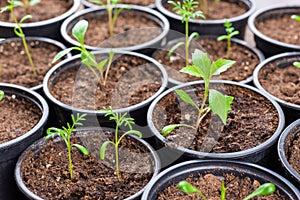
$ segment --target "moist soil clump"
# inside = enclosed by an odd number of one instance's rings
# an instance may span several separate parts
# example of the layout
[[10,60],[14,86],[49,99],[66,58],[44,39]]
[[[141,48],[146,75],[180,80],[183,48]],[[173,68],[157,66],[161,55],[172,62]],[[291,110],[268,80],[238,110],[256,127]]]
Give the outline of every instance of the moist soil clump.
[[3,100],[0,103],[1,112],[0,119],[0,144],[14,139],[28,132],[38,123],[42,116],[41,110],[33,103],[27,99],[15,94],[5,93]]

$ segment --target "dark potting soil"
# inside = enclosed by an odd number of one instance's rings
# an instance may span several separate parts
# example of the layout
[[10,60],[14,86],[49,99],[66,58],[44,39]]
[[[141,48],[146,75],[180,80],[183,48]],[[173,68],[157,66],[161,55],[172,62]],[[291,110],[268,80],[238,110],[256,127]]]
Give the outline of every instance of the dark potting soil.
[[49,199],[89,200],[96,199],[109,200],[113,199],[120,200],[130,196],[138,192],[148,183],[152,176],[154,169],[153,158],[146,147],[135,139],[131,139],[127,137],[120,143],[119,158],[121,177],[121,181],[119,181],[115,173],[115,161],[114,147],[110,144],[106,151],[105,161],[101,161],[99,157],[99,150],[102,144],[108,140],[112,141],[111,132],[88,131],[81,134],[79,139],[75,143],[84,145],[89,151],[89,155],[85,156],[74,148],[72,149],[73,169],[73,179],[70,181],[67,151],[64,142],[59,142],[47,141],[45,145],[40,149],[31,151],[27,155],[21,166],[22,177],[25,185],[35,194],[46,200]]
[[[162,31],[161,27],[146,14],[132,10],[123,10],[117,19],[114,30],[114,34],[111,38],[109,35],[108,20],[107,14],[89,17],[87,15],[86,17],[89,23],[89,27],[86,34],[85,40],[85,44],[95,47],[109,48],[126,47],[133,46],[144,43],[153,39],[157,37]],[[68,33],[71,35],[71,32]]]
[[[209,87],[216,89],[224,94],[235,97],[231,106],[232,110],[228,112],[228,116],[226,125],[223,124],[218,116],[209,114],[205,117],[197,132],[193,129],[184,127],[179,127],[165,137],[169,140],[169,145],[174,146],[181,146],[196,151],[216,153],[226,153],[246,150],[259,145],[271,137],[275,132],[279,124],[278,114],[274,106],[264,97],[248,89],[230,85],[218,85],[214,84]],[[172,124],[185,124],[194,125],[198,114],[194,107],[186,104],[174,93],[171,93],[163,98],[154,109],[153,122],[155,127],[160,131],[167,125]],[[198,85],[193,87],[183,88],[183,90],[189,89],[189,91],[195,90],[195,92],[188,92],[192,99],[200,106],[203,95],[202,90]]]
[[[224,178],[224,183],[226,190],[226,199],[231,199],[240,200],[244,198],[251,193],[256,189],[263,183],[259,182],[259,181],[249,177],[243,177],[243,178],[236,176],[233,174],[223,174],[222,178]],[[220,177],[216,176],[212,174],[208,174],[204,175],[199,174],[197,175],[190,175],[186,180],[200,190],[208,199],[213,200],[220,200],[221,189],[222,181]],[[166,188],[159,193],[157,200],[170,200],[168,199],[177,200],[197,200],[201,198],[198,193],[192,194],[187,194],[178,189],[177,183]],[[274,193],[266,196],[257,197],[252,199],[259,200],[281,200],[288,199],[277,189]]]
[[0,120],[0,144],[9,141],[18,137],[28,132],[38,123],[41,118],[42,114],[40,109],[33,103],[27,99],[15,94],[11,93],[6,93],[2,101],[0,101],[0,107],[1,111]]
[[[257,21],[255,25],[260,32],[269,37],[275,40],[290,44],[299,45],[300,45],[300,33],[299,35],[300,29],[299,22],[296,21],[290,18],[292,14],[274,14]],[[293,13],[296,14],[300,14],[300,13]]]
[[[193,41],[191,47],[189,51],[190,64],[192,64],[191,59],[192,54],[196,48],[200,49],[208,53],[208,54],[213,62],[220,58],[228,59],[236,61],[234,65],[226,71],[221,74],[222,75],[216,78],[218,79],[237,81],[247,80],[246,79],[252,76],[253,71],[260,61],[258,57],[249,49],[232,41],[231,52],[228,57],[226,57],[227,43],[226,41],[219,41],[219,42],[215,39],[201,38]],[[199,78],[184,73],[178,72],[186,66],[184,46],[181,46],[169,59],[168,55],[168,51],[172,46],[165,50],[159,50],[154,53],[153,57],[159,62],[164,65],[167,70],[169,77],[178,81],[185,82],[199,80]]]
[[[55,98],[64,103],[79,108],[91,110],[97,110],[102,109],[104,105],[106,107],[111,106],[115,109],[122,108],[134,105],[144,101],[155,94],[160,88],[162,83],[161,80],[162,74],[157,68],[144,59],[128,55],[123,55],[118,58],[116,54],[115,56],[116,60],[114,60],[108,74],[107,82],[105,86],[101,86],[95,76],[87,66],[83,66],[79,69],[69,70],[59,76],[55,82],[49,85],[50,92]],[[80,62],[76,64],[80,67]]]
[[58,47],[45,42],[37,41],[32,40],[27,42],[30,53],[34,64],[36,69],[37,75],[34,75],[33,71],[26,54],[23,45],[21,41],[17,41],[5,42],[0,44],[0,82],[4,82],[9,83],[20,85],[27,87],[33,87],[42,84],[44,76],[47,72],[53,65],[51,63],[55,55],[61,50]]
[[299,174],[300,174],[300,141],[299,126],[295,127],[297,128],[292,129],[292,130],[289,136],[287,137],[286,142],[286,146],[289,148],[287,148],[285,153],[288,161],[289,163],[295,171]]
[[[45,20],[53,18],[61,15],[66,12],[71,8],[73,4],[73,0],[42,0],[37,4],[28,8],[27,10],[23,7],[19,6],[14,9],[15,14],[17,19],[19,20],[26,15],[32,15],[32,18],[25,21],[25,23],[32,22],[36,22]],[[10,12],[6,11],[6,12],[0,14],[0,21],[9,22],[14,22]],[[8,4],[6,0],[2,0],[1,2],[0,0],[0,8],[7,6]]]
[[[120,3],[121,4],[131,4],[135,5],[148,6],[154,4],[155,4],[155,0],[121,0]],[[105,0],[102,2],[106,2]]]
[[261,83],[262,87],[266,89],[269,93],[287,102],[295,104],[300,105],[300,69],[293,66],[288,60],[287,62],[287,66],[283,67],[279,67],[277,62],[273,62],[262,68],[258,76],[259,82]]
[[[208,12],[203,14],[206,16],[206,20],[214,20],[227,18],[227,19],[242,15],[243,14],[247,12],[249,8],[246,4],[241,1],[233,0],[220,0],[219,3],[215,4],[214,1],[207,0],[208,4]],[[166,3],[163,6],[168,10],[171,12],[176,13],[176,12],[172,10],[174,7],[173,5]],[[199,10],[203,11],[203,8],[200,6],[204,4],[200,1],[199,5],[198,3],[198,8],[194,10]],[[180,3],[184,2],[181,0],[179,0]],[[201,19],[203,18],[198,18]]]

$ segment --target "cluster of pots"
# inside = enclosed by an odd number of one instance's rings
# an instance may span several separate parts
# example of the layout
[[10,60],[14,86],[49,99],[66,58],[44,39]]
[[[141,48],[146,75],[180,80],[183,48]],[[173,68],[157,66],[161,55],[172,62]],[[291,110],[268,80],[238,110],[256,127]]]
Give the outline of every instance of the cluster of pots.
[[[102,29],[93,29],[90,23],[86,36],[91,41],[84,47],[101,60],[107,58],[112,49],[115,53],[112,66],[113,72],[107,76],[112,88],[106,90],[109,94],[99,94],[99,81],[81,61],[82,56],[72,51],[57,63],[49,66],[40,84],[34,86],[25,84],[18,85],[18,80],[3,82],[4,70],[0,76],[0,90],[4,91],[4,100],[0,102],[0,108],[12,100],[23,99],[40,112],[38,120],[31,129],[22,135],[0,144],[0,199],[52,199],[51,190],[56,191],[51,184],[45,194],[37,194],[38,189],[29,184],[40,180],[41,176],[30,181],[24,162],[32,159],[37,160],[46,151],[51,151],[45,138],[47,128],[64,126],[71,121],[71,114],[87,114],[83,127],[77,129],[74,138],[86,144],[94,142],[88,138],[94,138],[98,145],[114,134],[114,130],[105,127],[115,128],[115,124],[102,112],[98,112],[103,107],[112,106],[115,113],[126,113],[135,120],[134,128],[144,133],[142,138],[128,136],[128,141],[143,147],[151,166],[146,167],[151,173],[146,183],[127,196],[116,195],[115,199],[156,199],[163,190],[191,176],[198,178],[210,174],[221,177],[230,174],[262,183],[273,182],[283,199],[300,199],[300,174],[297,168],[290,163],[292,151],[299,149],[300,109],[299,94],[300,70],[293,66],[294,62],[300,61],[300,44],[289,44],[272,38],[261,32],[257,27],[257,23],[262,23],[269,18],[278,19],[285,15],[300,14],[300,4],[272,6],[256,11],[254,0],[231,1],[224,0],[220,2],[242,4],[247,10],[242,14],[227,19],[240,34],[231,40],[234,51],[241,48],[247,52],[242,53],[233,58],[240,58],[228,74],[210,82],[212,87],[235,97],[226,125],[220,125],[219,121],[212,115],[198,133],[185,129],[177,128],[176,133],[164,137],[161,133],[162,128],[172,123],[181,123],[195,119],[193,109],[175,94],[175,90],[185,90],[197,102],[201,102],[205,82],[181,75],[178,69],[170,68],[170,60],[164,61],[161,55],[184,38],[185,29],[180,16],[167,9],[167,0],[158,0],[147,5],[130,5],[130,9],[123,9],[121,16],[129,16],[142,21],[138,28],[128,24],[117,34],[102,41],[96,41]],[[71,34],[73,26],[82,19],[98,24],[108,15],[105,6],[96,5],[87,0],[69,0],[72,4],[67,12],[57,17],[41,21],[21,24],[28,42],[55,46],[60,50],[80,45]],[[218,19],[193,19],[189,21],[189,32],[199,32],[200,36],[190,44],[190,54],[196,49],[207,51],[212,59],[216,60],[219,55],[216,49],[225,49],[226,41],[214,43],[219,35],[225,35],[224,18]],[[4,50],[7,43],[21,43],[20,38],[15,38],[14,31],[15,23],[0,21],[0,38],[6,39],[0,43],[1,54]],[[80,188],[78,196],[65,197],[59,194],[60,199],[103,199],[104,196],[84,197],[85,188]],[[243,40],[247,24],[254,35],[256,47],[252,46]],[[144,162],[143,156],[133,156],[136,160],[124,159],[129,168],[135,169],[132,163]],[[97,157],[99,162],[113,169],[114,158],[104,161],[99,160],[99,151],[90,156]],[[176,59],[185,60],[178,49],[173,65],[182,65]],[[35,171],[52,169],[46,161],[45,165]],[[231,74],[239,69],[245,75],[238,77]],[[62,183],[55,176],[58,185],[67,187],[69,182]],[[287,96],[282,98],[273,93],[273,89]],[[122,41],[129,46],[118,46],[115,41]],[[62,166],[62,171],[68,171],[67,164]],[[254,64],[248,64],[250,58],[254,58]],[[130,153],[130,148],[123,145],[124,149]],[[110,135],[103,138],[97,136],[106,134]],[[53,143],[62,143],[57,138]],[[214,49],[207,50],[212,46],[218,46]],[[101,102],[105,97],[109,102]],[[266,82],[268,77],[274,81]],[[253,142],[247,139],[259,139]],[[124,17],[126,23],[131,21]],[[10,119],[1,118],[4,122]]]

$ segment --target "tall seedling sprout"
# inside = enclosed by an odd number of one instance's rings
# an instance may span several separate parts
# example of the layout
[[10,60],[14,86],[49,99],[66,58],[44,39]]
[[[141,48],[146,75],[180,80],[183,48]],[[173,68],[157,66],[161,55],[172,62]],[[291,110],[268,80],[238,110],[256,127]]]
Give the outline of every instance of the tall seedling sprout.
[[[126,117],[127,113],[122,114],[118,113],[114,113],[111,107],[108,109],[104,109],[100,111],[102,112],[106,112],[105,116],[109,116],[109,120],[114,120],[116,124],[115,132],[114,141],[107,141],[103,143],[100,149],[100,157],[103,161],[105,158],[105,153],[108,145],[110,144],[114,146],[115,150],[115,162],[116,168],[115,172],[120,182],[121,178],[119,167],[119,147],[120,143],[125,136],[131,134],[136,135],[141,138],[142,137],[142,133],[136,130],[131,129],[133,124],[134,124],[134,120],[135,119]],[[124,126],[129,128],[129,131],[123,133],[120,137],[119,132],[119,127]]]
[[189,36],[189,21],[190,19],[194,19],[198,17],[205,19],[205,17],[201,11],[195,11],[195,10],[198,6],[199,2],[197,2],[193,0],[183,0],[183,3],[172,1],[168,1],[168,3],[173,5],[174,6],[173,10],[176,11],[177,14],[182,16],[182,23],[185,23],[185,42],[180,42],[174,45],[170,50],[168,54],[169,57],[171,57],[175,50],[180,47],[180,46],[185,45],[185,52],[186,66],[190,65],[189,64],[189,46],[192,39],[198,37],[199,35],[198,33],[194,32]]

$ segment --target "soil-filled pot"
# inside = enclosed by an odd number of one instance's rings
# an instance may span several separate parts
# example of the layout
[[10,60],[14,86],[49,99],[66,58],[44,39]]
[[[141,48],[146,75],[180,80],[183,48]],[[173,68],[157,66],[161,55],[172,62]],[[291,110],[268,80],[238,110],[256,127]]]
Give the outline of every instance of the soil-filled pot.
[[293,14],[299,15],[300,11],[300,4],[288,4],[284,3],[270,6],[256,11],[253,15],[249,16],[248,25],[250,29],[253,33],[257,48],[258,48],[263,52],[266,57],[269,57],[281,53],[293,51],[300,51],[300,44],[298,34],[299,36],[300,26],[299,24],[300,23],[290,18]]
[[[217,41],[217,36],[201,36],[200,39],[195,39],[190,43],[189,50],[189,58],[192,58],[191,54],[193,53],[195,49],[200,49],[205,52],[210,56],[211,60],[215,61],[220,58],[228,59],[236,61],[236,63],[219,77],[217,78],[219,79],[235,81],[248,84],[252,82],[252,75],[255,68],[258,64],[264,60],[263,54],[257,49],[253,47],[245,41],[239,39],[233,38],[231,40],[231,49],[230,53],[228,57],[226,57],[227,45],[227,41]],[[179,38],[170,41],[161,49],[158,50],[153,53],[152,57],[162,64],[166,68],[169,78],[168,83],[169,87],[181,84],[185,82],[189,82],[199,80],[199,78],[186,74],[179,72],[179,71],[186,66],[185,55],[185,50],[184,45],[175,50],[171,57],[168,56],[168,52],[175,44],[179,42],[184,41],[184,38]]]
[[14,175],[13,171],[18,158],[22,151],[42,136],[44,124],[46,124],[49,113],[49,109],[45,100],[37,93],[29,89],[20,86],[4,83],[0,83],[0,88],[4,93],[4,97],[0,102],[0,108],[1,112],[0,121],[0,175],[0,199],[17,199],[18,195],[18,190],[14,179]]
[[[228,19],[228,21],[232,23],[236,30],[237,30],[241,33],[236,37],[243,38],[244,36],[248,18],[255,10],[255,2],[252,0],[222,0],[213,7],[213,1],[208,1],[209,5],[208,6],[209,9],[208,14],[205,14],[207,18],[203,20],[202,18],[189,20],[189,32],[197,32],[201,35],[226,35],[226,32],[224,28],[224,18]],[[156,5],[157,9],[167,17],[169,21],[171,26],[171,30],[180,31],[178,32],[185,33],[185,26],[182,22],[182,17],[178,15],[173,11],[173,5],[167,3],[167,0],[156,0]]]
[[[130,4],[128,5],[134,4],[132,5],[146,6],[153,9],[154,7],[155,9],[155,0],[123,0],[119,3],[124,4]],[[99,7],[99,4],[92,3],[88,0],[81,0],[81,3],[85,6],[83,7],[88,8]]]
[[[89,23],[88,29],[85,36],[85,47],[89,50],[120,49],[118,50],[139,51],[149,55],[155,49],[161,47],[161,42],[162,44],[169,30],[169,23],[167,19],[157,11],[142,6],[130,5],[130,9],[123,9],[116,21],[113,36],[110,36],[109,31],[107,12],[106,8],[102,6],[101,7],[86,9],[79,12],[65,20],[61,28],[61,32],[65,40],[70,44],[79,46],[80,45],[71,35],[71,31],[73,27],[79,20],[84,19],[88,21]],[[120,8],[125,5],[118,5],[112,8]]]
[[277,150],[278,150],[279,157],[283,167],[284,167],[286,175],[290,180],[294,181],[295,184],[299,189],[300,185],[300,158],[299,160],[300,150],[300,119],[298,119],[287,127],[283,132],[279,139],[278,146]]
[[[0,43],[0,81],[3,82],[19,85],[29,88],[41,94],[42,94],[42,83],[45,75],[50,68],[55,65],[51,63],[55,55],[60,51],[66,48],[63,44],[59,42],[52,39],[40,37],[26,37],[26,39],[29,51],[36,70],[36,75],[35,75],[31,65],[25,51],[21,38],[10,38],[5,40]],[[68,55],[64,57],[71,57],[71,54],[66,54]]]
[[286,125],[288,125],[294,121],[300,118],[300,77],[300,69],[294,66],[293,67],[293,62],[300,61],[300,53],[292,52],[294,53],[285,53],[273,56],[267,59],[259,65],[256,68],[253,75],[254,79],[254,83],[257,88],[267,93],[280,104],[285,114],[286,121]]
[[30,199],[38,200],[45,199],[127,199],[139,199],[145,187],[151,179],[152,181],[159,171],[160,165],[159,159],[155,152],[150,145],[141,139],[135,136],[126,136],[120,144],[119,153],[120,181],[115,174],[115,148],[111,145],[107,146],[105,154],[105,159],[103,162],[99,156],[99,149],[104,142],[109,140],[114,141],[114,129],[100,128],[90,128],[78,129],[73,138],[71,138],[72,142],[83,145],[88,149],[90,155],[84,155],[74,148],[72,149],[73,172],[73,178],[70,180],[69,168],[66,144],[59,137],[52,141],[47,141],[43,138],[32,145],[21,155],[16,166],[15,173],[17,184],[21,191]]
[[186,180],[199,189],[205,195],[207,199],[220,199],[222,179],[226,189],[226,199],[230,199],[240,200],[242,199],[251,193],[261,185],[265,183],[273,183],[277,189],[274,193],[267,196],[258,197],[257,199],[274,200],[292,199],[296,200],[300,199],[300,194],[298,189],[287,180],[278,174],[266,168],[253,164],[243,162],[212,160],[204,161],[194,160],[175,165],[162,172],[152,181],[148,185],[142,197],[142,200],[154,200],[183,199],[181,200],[190,199],[200,199],[199,194],[186,194],[178,189],[178,183],[183,180]]
[[[104,117],[104,114],[97,111],[111,106],[115,112],[122,113],[129,112],[130,116],[133,117],[138,125],[146,125],[146,115],[149,105],[159,94],[163,92],[167,84],[167,74],[164,68],[155,60],[147,56],[138,53],[123,51],[116,51],[110,69],[108,73],[107,80],[105,85],[101,83],[101,79],[99,80],[86,65],[82,65],[80,55],[75,56],[69,59],[62,61],[50,70],[45,77],[43,87],[45,94],[52,103],[57,115],[57,120],[64,125],[68,121],[72,112],[81,113],[87,113],[90,119],[88,120],[91,125],[98,125],[100,123],[107,126],[112,123]],[[100,59],[108,58],[108,52],[94,52],[95,56]]]
[[[54,0],[48,1],[43,0],[33,6],[31,6],[27,9],[20,6],[15,8],[14,11],[17,18],[19,20],[26,15],[30,14],[32,17],[29,21],[27,20],[21,24],[22,29],[26,36],[36,36],[52,38],[61,41],[63,41],[62,37],[60,33],[60,27],[63,21],[70,16],[76,12],[80,6],[80,0],[64,0],[66,1],[58,0]],[[11,37],[15,37],[14,28],[16,25],[13,20],[11,16],[10,12],[6,11],[0,15],[0,29],[1,37],[6,38]],[[8,4],[6,0],[0,2],[1,8]]]
[[210,88],[218,91],[226,95],[234,97],[225,125],[218,116],[209,112],[203,119],[198,129],[185,126],[178,127],[166,136],[161,135],[161,130],[166,126],[172,124],[185,124],[195,127],[198,115],[198,110],[193,106],[183,101],[174,91],[184,90],[197,105],[201,106],[204,90],[204,84],[202,81],[186,83],[172,88],[168,90],[155,99],[150,106],[147,115],[148,124],[157,141],[159,152],[162,157],[161,162],[166,166],[176,161],[187,160],[198,158],[205,159],[232,159],[264,164],[268,165],[269,159],[275,159],[275,156],[268,156],[273,149],[276,151],[275,143],[284,127],[284,115],[279,105],[267,95],[253,87],[235,82],[213,80],[210,84]]

